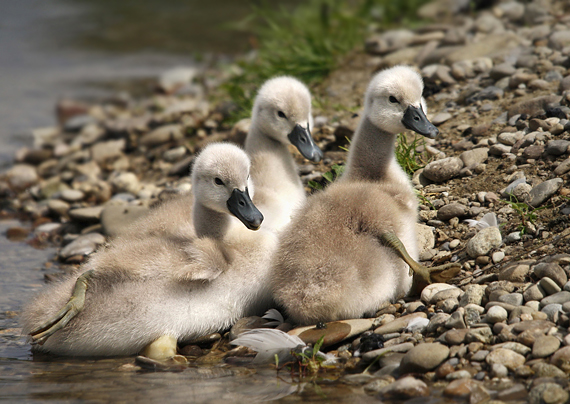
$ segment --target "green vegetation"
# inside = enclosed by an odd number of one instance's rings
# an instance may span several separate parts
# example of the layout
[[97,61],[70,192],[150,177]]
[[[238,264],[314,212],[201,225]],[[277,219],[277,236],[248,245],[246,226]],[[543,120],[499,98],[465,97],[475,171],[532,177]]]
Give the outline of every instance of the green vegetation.
[[511,206],[516,213],[520,218],[522,222],[518,225],[518,229],[521,235],[528,233],[529,224],[535,225],[534,224],[538,218],[537,211],[547,208],[543,206],[539,208],[534,208],[529,205],[525,202],[519,202],[517,197],[511,193],[509,196],[510,201],[504,201]]
[[335,164],[331,166],[331,170],[322,174],[325,181],[325,185],[324,185],[316,181],[308,181],[308,186],[313,189],[320,190],[324,189],[327,184],[331,183],[335,180],[344,172],[345,167],[346,166],[342,165]]
[[425,158],[422,154],[417,151],[418,146],[425,146],[425,139],[421,136],[415,134],[413,141],[409,142],[405,134],[399,134],[398,137],[396,147],[396,158],[398,163],[408,175],[412,176],[415,171],[424,167],[430,160]]
[[257,54],[251,60],[242,60],[239,64],[241,71],[235,75],[225,84],[225,88],[237,106],[237,109],[232,117],[234,121],[249,115],[257,88],[264,80],[277,75],[293,75],[311,86],[328,75],[331,70],[335,68],[342,57],[352,50],[362,46],[369,30],[377,24],[384,28],[414,19],[416,9],[427,0],[404,0],[397,2],[389,0],[308,0],[290,10],[283,5],[277,9],[264,2],[262,6],[253,6],[253,14],[236,26],[253,33],[257,44]]
[[[303,352],[296,352],[292,351],[294,362],[288,362],[282,366],[290,365],[292,372],[298,372],[299,376],[304,377],[308,375],[312,376],[318,373],[322,369],[328,368],[322,363],[326,360],[321,356],[318,353],[324,342],[324,334],[315,344],[312,348],[308,348]],[[276,358],[276,368],[280,370],[277,357]]]

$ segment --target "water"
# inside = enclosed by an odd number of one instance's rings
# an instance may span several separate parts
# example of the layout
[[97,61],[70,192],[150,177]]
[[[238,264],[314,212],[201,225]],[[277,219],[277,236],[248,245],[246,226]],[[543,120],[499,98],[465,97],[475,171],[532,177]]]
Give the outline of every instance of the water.
[[96,98],[109,94],[109,83],[122,83],[156,76],[164,70],[181,65],[192,65],[206,54],[239,52],[247,49],[247,34],[224,29],[228,22],[235,22],[249,14],[249,2],[241,0],[219,0],[206,2],[198,0],[4,0],[0,4],[0,168],[6,167],[19,147],[32,144],[31,130],[38,127],[55,125],[54,106],[60,97]]

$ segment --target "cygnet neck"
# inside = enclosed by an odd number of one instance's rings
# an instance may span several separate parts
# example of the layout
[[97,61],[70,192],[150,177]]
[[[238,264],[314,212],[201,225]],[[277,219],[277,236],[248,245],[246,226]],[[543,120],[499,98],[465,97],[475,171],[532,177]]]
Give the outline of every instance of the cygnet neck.
[[392,134],[379,128],[372,123],[367,116],[364,116],[357,129],[350,145],[346,169],[341,179],[356,181],[378,181],[386,177],[389,170],[395,160],[395,148],[396,134]]
[[224,236],[230,224],[230,218],[228,214],[213,210],[196,201],[194,204],[193,213],[193,219],[196,235],[199,237],[206,237],[220,239]]
[[[272,157],[272,177],[278,179],[286,178],[292,182],[299,182],[296,166],[292,157],[288,149],[288,145],[271,138],[261,131],[256,125],[253,119],[251,128],[245,143],[245,150],[250,157],[255,166],[257,154],[270,154]],[[251,167],[254,174],[258,173],[256,167]],[[254,183],[254,185],[260,185]]]

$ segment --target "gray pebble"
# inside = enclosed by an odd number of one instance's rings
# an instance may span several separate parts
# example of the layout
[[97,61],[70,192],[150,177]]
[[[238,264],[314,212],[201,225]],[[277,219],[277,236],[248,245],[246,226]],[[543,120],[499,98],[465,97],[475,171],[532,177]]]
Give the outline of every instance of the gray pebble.
[[564,182],[562,178],[555,178],[550,180],[545,181],[532,188],[530,192],[530,196],[529,205],[533,207],[537,207],[547,200],[559,190],[562,186]]
[[541,312],[545,313],[547,316],[548,320],[554,322],[552,323],[556,323],[558,322],[559,316],[562,311],[562,304],[556,303],[551,303],[542,307]]
[[547,277],[549,278],[562,288],[566,284],[568,280],[567,274],[561,266],[553,262],[548,263],[540,263],[534,266],[533,269],[535,276],[540,279]]
[[523,295],[520,293],[509,293],[501,296],[498,299],[499,302],[506,303],[515,306],[521,306],[523,303]]
[[449,349],[447,346],[437,343],[424,343],[416,346],[406,353],[406,354],[402,360],[400,367],[402,373],[417,372],[423,373],[434,369],[449,357]]
[[548,296],[553,295],[561,291],[561,288],[551,279],[547,277],[543,277],[538,283],[538,287],[539,287],[543,290],[547,297]]
[[94,252],[97,248],[101,244],[105,243],[105,237],[98,233],[91,233],[79,237],[61,249],[59,253],[60,258],[64,260],[68,258],[73,256],[84,255],[88,255]]
[[481,230],[472,238],[468,241],[467,246],[467,251],[468,255],[472,258],[476,258],[480,256],[487,255],[491,249],[499,247],[502,243],[502,239],[500,231],[497,227],[489,227]]
[[446,181],[458,175],[463,167],[463,162],[460,158],[456,157],[450,157],[443,159],[434,161],[430,163],[424,167],[423,175],[430,180],[438,183]]
[[555,294],[548,296],[541,300],[541,307],[544,307],[549,304],[559,304],[561,305],[569,301],[570,301],[570,292],[568,291],[562,291]]
[[560,340],[553,336],[543,336],[536,339],[533,345],[532,352],[533,356],[539,358],[543,358],[551,355],[559,349],[560,345]]
[[523,293],[524,300],[527,302],[530,301],[539,301],[545,297],[546,295],[545,291],[540,288],[537,284],[535,284],[531,286]]
[[508,315],[507,311],[503,308],[499,306],[492,306],[488,311],[485,317],[485,320],[490,323],[494,324],[498,322],[502,322],[507,320]]
[[438,210],[437,215],[438,220],[446,221],[452,218],[457,217],[462,217],[466,216],[469,210],[467,207],[459,203],[452,203],[444,206]]
[[570,147],[570,141],[566,140],[558,139],[554,139],[556,140],[551,140],[547,143],[546,150],[545,150],[547,154],[555,156],[559,156],[566,153],[568,148],[569,145]]

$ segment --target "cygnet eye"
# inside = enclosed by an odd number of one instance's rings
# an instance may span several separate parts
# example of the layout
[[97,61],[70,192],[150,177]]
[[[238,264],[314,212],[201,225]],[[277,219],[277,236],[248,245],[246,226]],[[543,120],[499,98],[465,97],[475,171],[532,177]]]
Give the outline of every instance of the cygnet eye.
[[220,178],[216,177],[214,180],[215,184],[218,185],[224,185],[224,183]]
[[284,112],[280,111],[278,111],[278,116],[281,118],[285,119],[287,118]]
[[394,96],[390,96],[389,99],[390,102],[393,103],[399,103],[399,102]]

